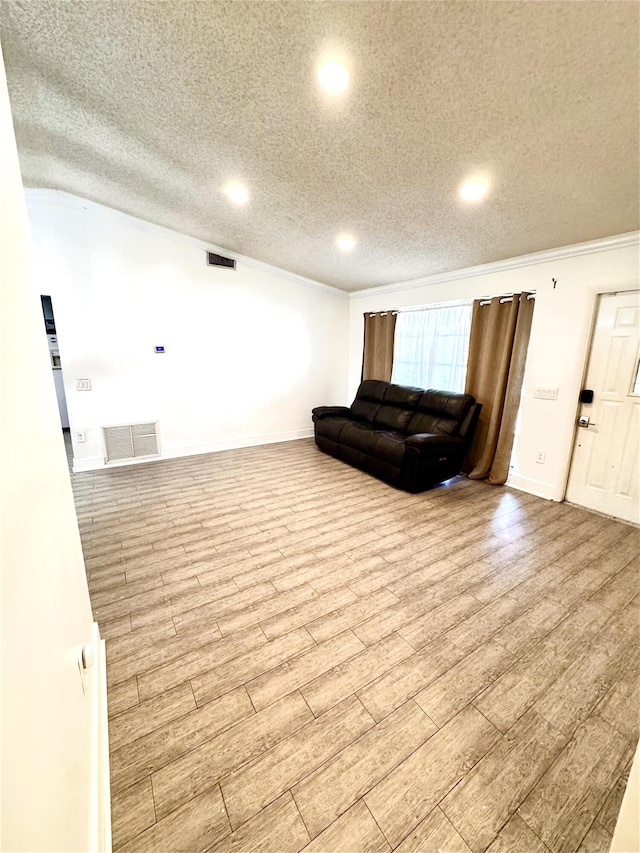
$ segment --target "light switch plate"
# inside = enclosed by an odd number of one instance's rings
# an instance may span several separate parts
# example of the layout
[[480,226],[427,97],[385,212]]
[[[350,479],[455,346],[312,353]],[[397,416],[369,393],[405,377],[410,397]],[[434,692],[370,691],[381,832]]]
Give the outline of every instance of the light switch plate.
[[91,391],[91,383],[90,379],[76,379],[76,391]]
[[556,400],[558,396],[559,387],[541,386],[537,386],[534,391],[534,397],[536,398],[550,400]]

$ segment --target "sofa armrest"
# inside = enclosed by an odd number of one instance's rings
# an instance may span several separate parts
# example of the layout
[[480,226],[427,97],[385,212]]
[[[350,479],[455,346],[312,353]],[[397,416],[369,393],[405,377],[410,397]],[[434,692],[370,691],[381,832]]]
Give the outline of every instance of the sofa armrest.
[[475,403],[470,410],[461,426],[459,432],[460,437],[464,439],[467,444],[470,444],[476,428],[482,408],[482,404]]
[[464,446],[464,441],[458,437],[443,434],[417,433],[407,437],[405,443],[407,447],[415,448],[416,450],[437,453],[452,450],[461,450]]
[[321,419],[328,417],[351,417],[351,410],[349,407],[339,406],[322,406],[312,409],[312,413],[316,418]]

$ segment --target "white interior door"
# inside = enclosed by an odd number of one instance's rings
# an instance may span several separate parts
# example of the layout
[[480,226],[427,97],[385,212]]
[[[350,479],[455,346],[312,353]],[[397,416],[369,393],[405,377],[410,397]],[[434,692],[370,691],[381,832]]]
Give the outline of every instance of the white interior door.
[[581,403],[578,420],[584,424],[577,429],[567,493],[567,500],[621,519],[640,523],[639,498],[640,383],[639,370],[640,310],[640,290],[600,296],[596,324],[591,345],[585,388],[594,391],[593,403]]

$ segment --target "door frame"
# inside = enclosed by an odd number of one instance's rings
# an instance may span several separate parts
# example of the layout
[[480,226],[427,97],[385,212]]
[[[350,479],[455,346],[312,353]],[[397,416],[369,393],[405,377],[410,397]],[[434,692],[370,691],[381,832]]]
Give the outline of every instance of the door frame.
[[[578,436],[578,418],[581,404],[579,398],[580,390],[585,387],[585,384],[597,322],[600,303],[603,296],[612,296],[636,291],[640,291],[640,278],[626,284],[613,286],[609,289],[603,288],[593,293],[592,312],[590,326],[584,357],[579,387],[576,393],[576,404],[573,419],[573,435],[566,463],[563,481],[562,496],[559,502],[565,502],[574,454],[575,447]],[[585,507],[585,511],[594,511]],[[622,520],[621,523],[629,523]]]

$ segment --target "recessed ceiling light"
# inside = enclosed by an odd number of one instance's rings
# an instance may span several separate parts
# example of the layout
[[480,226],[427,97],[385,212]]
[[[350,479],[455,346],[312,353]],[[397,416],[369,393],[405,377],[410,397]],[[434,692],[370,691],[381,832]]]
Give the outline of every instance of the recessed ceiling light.
[[347,252],[351,251],[356,245],[356,240],[353,236],[344,234],[337,237],[335,243],[337,248],[342,251]]
[[348,69],[341,63],[333,60],[323,63],[318,70],[318,78],[321,86],[327,91],[333,93],[339,93],[344,91],[349,84],[350,76]]
[[465,201],[476,202],[482,199],[488,191],[488,184],[484,180],[472,179],[464,182],[460,189],[460,195]]
[[227,196],[234,204],[241,205],[245,204],[248,200],[248,192],[246,188],[238,184],[229,184],[225,187],[224,191]]

